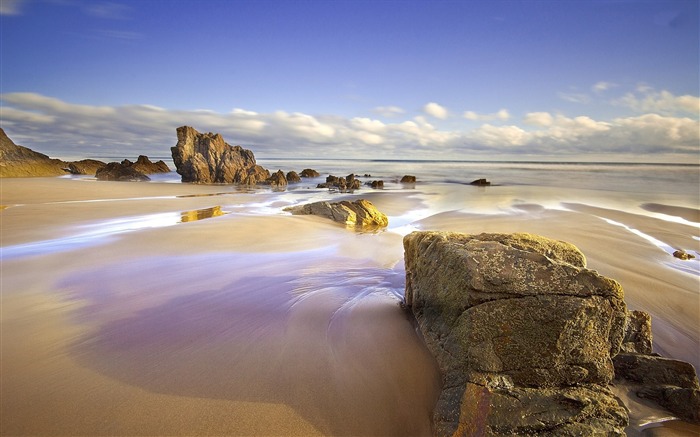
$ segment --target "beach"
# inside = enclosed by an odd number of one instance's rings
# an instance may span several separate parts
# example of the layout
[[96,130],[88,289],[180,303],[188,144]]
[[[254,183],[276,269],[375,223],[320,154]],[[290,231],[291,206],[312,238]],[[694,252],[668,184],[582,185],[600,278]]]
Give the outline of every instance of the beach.
[[[2,299],[2,435],[430,435],[430,414],[440,389],[440,373],[407,312],[400,305],[404,289],[403,236],[415,230],[444,230],[469,233],[496,232],[528,232],[574,243],[587,257],[588,267],[622,283],[628,307],[651,313],[656,352],[700,366],[700,220],[697,166],[627,166],[543,164],[452,164],[326,161],[315,163],[323,177],[288,186],[284,191],[228,185],[181,184],[174,173],[140,183],[104,182],[82,177],[0,179]],[[290,215],[283,208],[314,201],[366,198],[389,217],[389,227],[377,232],[358,232],[319,217]],[[631,412],[631,435],[693,435],[699,428],[681,423],[642,403]],[[383,191],[364,188],[351,194],[314,188],[329,173],[343,175],[354,171],[387,181]],[[302,163],[272,159],[263,165],[300,170]],[[417,184],[400,184],[395,180],[408,171],[417,176]],[[467,183],[483,175],[495,184],[478,188]],[[697,257],[682,261],[671,255],[678,248]]]

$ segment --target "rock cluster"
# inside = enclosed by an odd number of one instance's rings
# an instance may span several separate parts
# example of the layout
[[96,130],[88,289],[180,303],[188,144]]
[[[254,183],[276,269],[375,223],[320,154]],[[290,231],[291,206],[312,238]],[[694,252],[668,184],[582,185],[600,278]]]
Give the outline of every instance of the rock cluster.
[[164,161],[160,160],[154,163],[145,155],[140,155],[135,163],[133,163],[127,159],[126,159],[121,162],[122,166],[126,166],[131,167],[135,170],[141,173],[146,174],[163,173],[167,173],[171,171],[170,169]]
[[317,188],[325,188],[336,189],[344,192],[347,191],[351,191],[359,189],[361,186],[360,180],[356,179],[355,174],[350,174],[345,177],[341,177],[330,175],[326,178],[326,182],[317,185]]
[[613,380],[632,387],[637,395],[655,402],[681,419],[696,423],[700,422],[700,389],[693,365],[652,354],[651,317],[642,311],[626,311],[621,285],[586,268],[585,256],[574,245],[529,234],[490,234],[470,235],[442,232],[414,232],[404,238],[406,277],[405,303],[412,311],[429,348],[435,356],[443,375],[443,388],[433,414],[435,435],[623,435],[628,422],[627,409],[608,387]]
[[628,420],[626,410],[608,388],[614,374],[612,359],[620,350],[626,319],[622,288],[618,283],[585,268],[585,257],[572,245],[527,234],[490,234],[472,235],[432,232],[416,232],[404,237],[406,276],[406,304],[413,312],[429,348],[436,357],[444,378],[444,385],[433,415],[436,435],[523,435],[552,433],[558,435],[622,435]]
[[132,166],[130,161],[126,160],[128,163],[111,162],[100,168],[96,171],[95,176],[98,180],[109,181],[127,181],[131,182],[138,181],[149,181],[150,178]]
[[234,183],[252,185],[266,181],[270,176],[269,171],[258,165],[252,152],[239,146],[232,146],[225,142],[221,134],[207,133],[199,133],[194,128],[187,126],[177,128],[178,143],[170,149],[177,171],[183,182],[208,183]]
[[362,229],[374,229],[388,226],[388,219],[386,215],[377,210],[375,206],[369,201],[364,199],[360,199],[353,202],[348,201],[334,202],[316,202],[299,206],[286,208],[285,210],[295,215],[315,215],[327,218],[351,227]]

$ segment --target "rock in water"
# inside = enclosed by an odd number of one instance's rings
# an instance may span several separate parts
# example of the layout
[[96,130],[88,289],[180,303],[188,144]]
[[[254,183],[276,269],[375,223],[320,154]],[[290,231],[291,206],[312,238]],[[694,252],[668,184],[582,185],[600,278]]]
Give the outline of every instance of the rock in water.
[[436,358],[443,375],[443,388],[433,414],[436,435],[623,435],[628,421],[626,410],[607,387],[614,375],[612,358],[620,349],[624,334],[626,314],[622,288],[618,283],[585,268],[585,257],[573,245],[528,234],[491,234],[471,235],[436,232],[414,232],[404,238],[406,277],[405,303],[413,312],[428,346]]
[[98,180],[109,181],[150,181],[149,177],[135,169],[127,159],[127,163],[110,162],[96,171],[95,175]]
[[244,149],[240,146],[232,146],[225,142],[220,134],[207,133],[203,134],[188,126],[177,127],[178,142],[171,150],[177,173],[181,175],[182,182],[211,183],[234,183],[252,185],[263,182],[270,177],[269,172],[257,164],[252,151]]
[[388,219],[386,215],[377,210],[371,202],[367,200],[361,199],[353,202],[345,201],[332,203],[328,202],[318,202],[294,207],[290,207],[285,209],[295,215],[316,215],[328,218],[340,223],[362,229],[368,229],[386,227],[388,224]]

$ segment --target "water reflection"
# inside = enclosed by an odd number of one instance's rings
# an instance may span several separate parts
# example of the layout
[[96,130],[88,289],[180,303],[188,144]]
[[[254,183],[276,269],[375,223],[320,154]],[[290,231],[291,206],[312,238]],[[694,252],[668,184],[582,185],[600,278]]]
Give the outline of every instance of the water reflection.
[[225,214],[221,209],[219,205],[208,208],[181,212],[181,218],[180,222],[190,222],[195,221],[221,216]]

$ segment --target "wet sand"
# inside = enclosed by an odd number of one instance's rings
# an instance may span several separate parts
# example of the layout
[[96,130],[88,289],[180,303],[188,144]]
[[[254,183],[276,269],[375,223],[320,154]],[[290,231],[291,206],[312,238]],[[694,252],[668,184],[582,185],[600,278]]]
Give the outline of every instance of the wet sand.
[[[430,412],[439,390],[439,375],[434,362],[399,303],[403,290],[402,235],[415,229],[440,229],[465,232],[532,232],[574,243],[588,256],[588,266],[623,283],[628,306],[652,313],[656,348],[665,355],[700,364],[698,261],[675,260],[664,245],[694,253],[700,251],[699,224],[689,221],[698,210],[680,199],[636,198],[624,194],[508,187],[476,188],[451,184],[359,193],[389,215],[390,227],[384,232],[360,234],[318,218],[283,214],[284,206],[336,195],[308,189],[276,194],[263,189],[245,193],[232,187],[158,183],[118,183],[43,178],[1,180],[2,291],[2,435],[430,435]],[[670,419],[655,410],[638,408],[634,431],[642,431],[640,424]],[[696,432],[698,428],[670,422],[645,432],[660,436],[674,425],[677,432]]]

